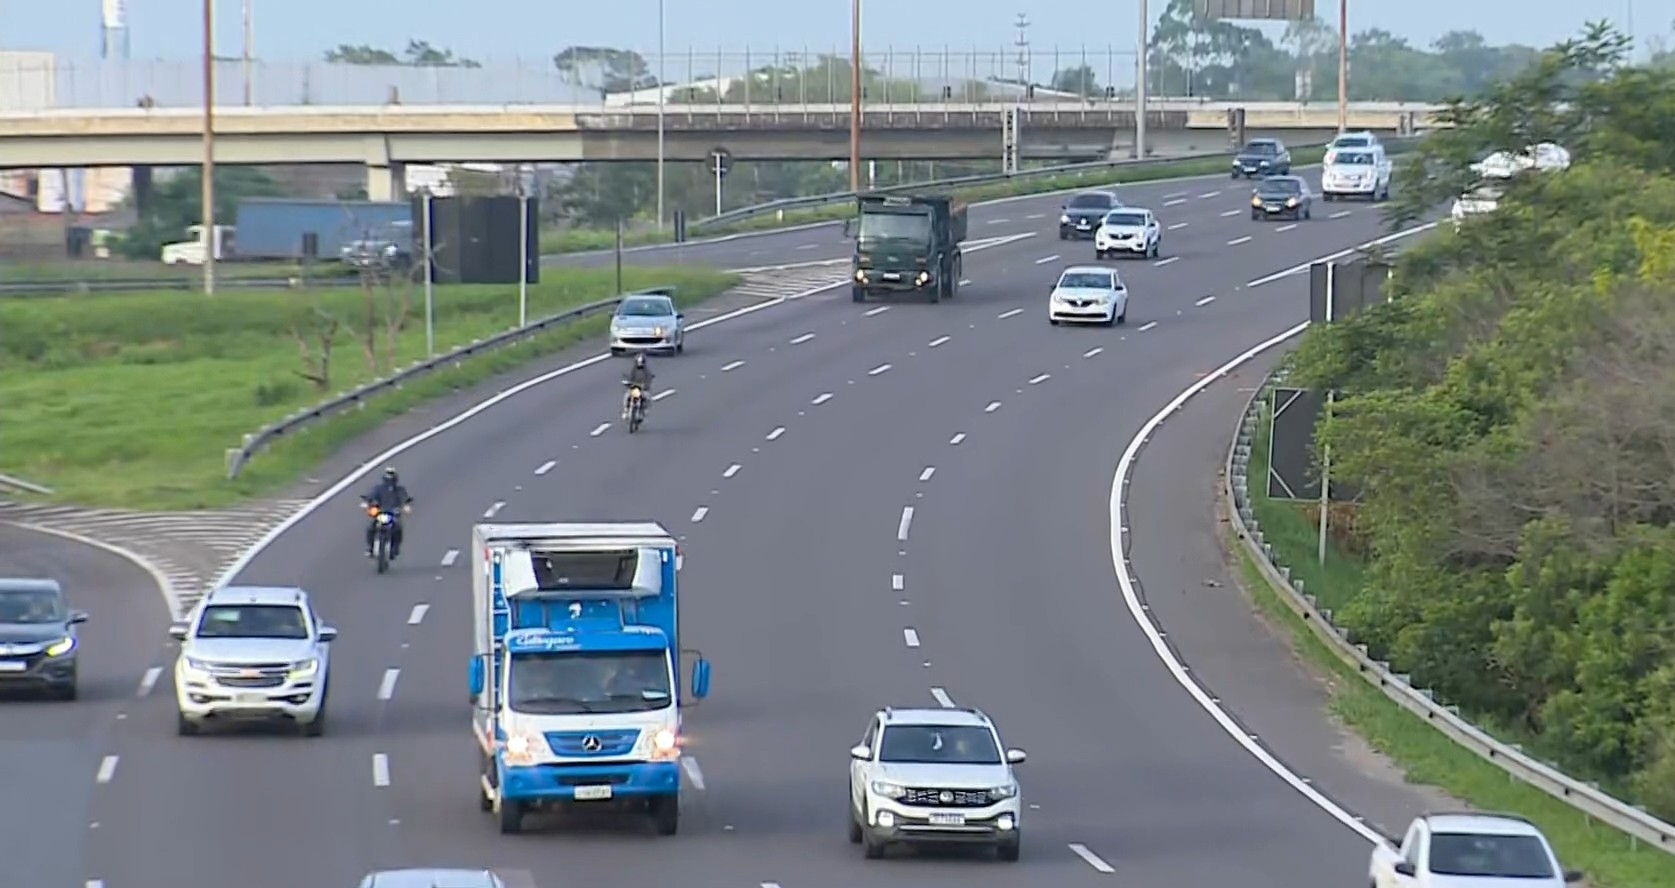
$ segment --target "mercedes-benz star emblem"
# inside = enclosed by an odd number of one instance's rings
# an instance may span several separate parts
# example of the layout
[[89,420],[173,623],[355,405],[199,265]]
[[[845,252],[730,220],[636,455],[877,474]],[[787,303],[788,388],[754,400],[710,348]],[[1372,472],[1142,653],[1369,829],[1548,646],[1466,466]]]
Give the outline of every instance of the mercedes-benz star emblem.
[[948,791],[941,791],[938,797],[939,801],[944,804],[950,804],[954,799],[953,793]]
[[588,735],[583,738],[582,743],[583,750],[589,752],[598,752],[602,747],[602,741],[597,735]]

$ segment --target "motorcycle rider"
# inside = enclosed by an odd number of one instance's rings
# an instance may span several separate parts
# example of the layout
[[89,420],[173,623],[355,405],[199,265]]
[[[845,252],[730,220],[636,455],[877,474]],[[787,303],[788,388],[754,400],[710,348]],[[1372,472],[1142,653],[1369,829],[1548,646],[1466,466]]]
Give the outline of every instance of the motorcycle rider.
[[[399,556],[403,535],[402,514],[411,508],[413,500],[405,487],[401,484],[395,467],[385,467],[381,480],[363,498],[363,508],[377,507],[380,512],[390,514],[392,518],[390,548],[390,560],[394,560]],[[366,554],[370,558],[375,556],[374,547],[377,529],[376,519],[370,520],[366,532]]]
[[[655,376],[648,367],[645,354],[641,353],[635,355],[634,364],[625,382],[629,388],[640,387],[642,394],[642,410],[646,409],[649,405],[651,393],[651,386]],[[627,420],[629,412],[629,392],[625,392],[623,402],[622,419]]]

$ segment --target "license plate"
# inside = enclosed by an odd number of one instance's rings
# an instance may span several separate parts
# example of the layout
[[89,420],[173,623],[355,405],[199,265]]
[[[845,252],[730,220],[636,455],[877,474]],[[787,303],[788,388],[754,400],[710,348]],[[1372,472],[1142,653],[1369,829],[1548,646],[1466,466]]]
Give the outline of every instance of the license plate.
[[574,793],[574,798],[579,801],[592,800],[604,800],[612,798],[613,790],[611,785],[576,786]]
[[24,671],[27,667],[26,662],[16,661],[0,661],[0,672],[10,672],[12,673]]
[[929,822],[933,825],[949,825],[953,826],[964,825],[966,821],[965,816],[960,814],[946,813],[933,813],[929,815]]
[[887,272],[882,275],[883,280],[888,281],[899,281],[901,277],[899,273]]
[[268,698],[266,695],[253,693],[240,693],[233,696],[234,702],[244,704],[260,704],[268,702]]

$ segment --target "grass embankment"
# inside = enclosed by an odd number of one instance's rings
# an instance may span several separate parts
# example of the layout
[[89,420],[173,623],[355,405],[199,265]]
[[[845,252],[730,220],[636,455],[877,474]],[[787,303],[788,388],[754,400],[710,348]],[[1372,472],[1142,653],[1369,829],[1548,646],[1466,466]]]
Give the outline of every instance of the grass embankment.
[[[1241,544],[1230,540],[1241,566],[1241,580],[1271,623],[1285,626],[1293,636],[1295,649],[1318,670],[1332,677],[1330,709],[1340,719],[1403,770],[1410,781],[1435,786],[1481,810],[1516,812],[1531,819],[1547,833],[1567,867],[1583,870],[1594,888],[1667,888],[1675,884],[1675,856],[1643,846],[1634,849],[1626,835],[1594,822],[1554,797],[1509,777],[1504,771],[1467,750],[1393,702],[1336,655],[1279,597]],[[1329,542],[1326,568],[1317,564],[1317,530],[1300,505],[1268,499],[1262,479],[1267,477],[1269,436],[1265,410],[1253,439],[1248,475],[1251,507],[1278,564],[1287,565],[1324,609],[1342,605],[1361,591],[1364,566]]]
[[[604,331],[608,318],[601,316],[571,324],[424,377],[359,409],[325,420],[259,454],[235,482],[225,479],[225,452],[260,427],[426,356],[422,291],[414,286],[404,327],[395,336],[394,359],[373,371],[363,343],[370,303],[358,288],[319,289],[303,292],[238,291],[212,297],[191,293],[97,294],[0,300],[0,430],[0,471],[51,487],[60,501],[145,509],[192,508],[223,504],[285,486],[356,436],[430,398],[445,395]],[[518,313],[517,286],[438,286],[434,297],[437,353],[515,326]],[[566,270],[528,288],[531,319],[611,296],[616,285],[611,271]],[[688,305],[732,286],[737,277],[703,269],[623,269],[625,288],[674,284],[680,303]],[[328,386],[320,388],[306,378],[299,338],[316,355],[330,318],[341,323],[333,342]]]
[[[166,265],[161,262],[113,259],[109,260],[69,260],[46,262],[0,262],[0,283],[21,282],[95,282],[115,280],[145,280],[197,282],[202,280],[202,267],[183,265]],[[216,271],[217,279],[298,279],[304,282],[350,277],[356,274],[355,270],[337,262],[316,263],[305,267],[295,262],[232,262],[217,264]]]
[[[1167,160],[1081,173],[1023,179],[953,190],[956,195],[971,202],[1116,184],[1144,182],[1172,178],[1224,174],[1228,171],[1229,154],[1216,157],[1192,160]],[[855,214],[852,205],[839,205],[787,211],[782,216],[769,215],[743,220],[731,225],[706,226],[688,231],[693,240],[747,232],[762,231],[847,218]],[[544,254],[583,252],[614,249],[617,234],[612,230],[576,228],[542,235],[541,250]],[[639,246],[672,242],[672,232],[638,228],[623,233],[624,246]],[[1319,147],[1293,151],[1293,163],[1298,166],[1319,163],[1324,152]]]

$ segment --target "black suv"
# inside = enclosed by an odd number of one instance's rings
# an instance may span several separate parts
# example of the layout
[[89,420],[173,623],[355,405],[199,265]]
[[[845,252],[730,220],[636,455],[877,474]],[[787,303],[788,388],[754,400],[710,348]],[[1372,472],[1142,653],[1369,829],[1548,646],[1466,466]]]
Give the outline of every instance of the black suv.
[[0,688],[17,687],[47,690],[59,699],[72,700],[77,697],[77,663],[78,643],[76,625],[87,621],[86,613],[69,609],[63,591],[57,582],[49,579],[0,578]]
[[1237,153],[1232,163],[1231,179],[1260,178],[1272,175],[1285,175],[1291,172],[1291,156],[1283,142],[1277,139],[1252,139]]
[[1090,191],[1077,194],[1063,205],[1059,222],[1059,236],[1062,241],[1074,238],[1092,238],[1106,215],[1112,210],[1123,206],[1115,191]]

